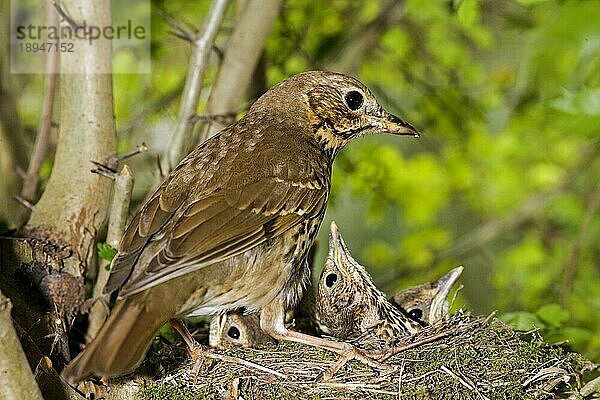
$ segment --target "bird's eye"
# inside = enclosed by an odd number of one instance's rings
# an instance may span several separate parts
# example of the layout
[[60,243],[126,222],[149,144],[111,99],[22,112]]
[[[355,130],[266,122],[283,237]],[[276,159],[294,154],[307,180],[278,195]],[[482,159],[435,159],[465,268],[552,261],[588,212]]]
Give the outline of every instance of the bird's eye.
[[355,90],[348,92],[345,97],[345,100],[349,108],[354,111],[358,110],[362,105],[364,100],[363,95],[359,92]]
[[325,281],[326,286],[330,288],[334,285],[337,280],[337,275],[333,273],[332,273],[328,275],[327,274]]
[[228,336],[234,339],[239,339],[241,335],[239,330],[237,327],[233,326],[232,326],[228,329],[227,334]]
[[411,309],[409,312],[408,310],[408,314],[412,319],[417,320],[421,319],[423,315],[423,311],[417,308],[416,308],[415,309]]

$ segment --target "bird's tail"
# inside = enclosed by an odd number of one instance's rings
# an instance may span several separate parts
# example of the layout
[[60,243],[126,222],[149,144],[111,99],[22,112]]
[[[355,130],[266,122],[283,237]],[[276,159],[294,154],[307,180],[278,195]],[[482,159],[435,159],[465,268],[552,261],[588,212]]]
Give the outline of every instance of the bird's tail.
[[122,375],[132,371],[142,362],[156,332],[169,317],[163,315],[150,312],[143,306],[144,302],[136,296],[118,300],[109,317],[102,327],[97,336],[82,352],[67,365],[61,374],[69,383],[74,384],[92,376],[110,377]]

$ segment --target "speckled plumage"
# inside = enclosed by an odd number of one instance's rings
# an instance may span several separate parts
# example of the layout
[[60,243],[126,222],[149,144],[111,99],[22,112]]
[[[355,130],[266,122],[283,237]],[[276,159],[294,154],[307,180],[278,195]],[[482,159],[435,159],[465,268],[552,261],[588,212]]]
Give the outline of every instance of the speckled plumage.
[[[337,152],[352,138],[372,130],[417,136],[414,128],[383,110],[366,87],[354,78],[329,72],[315,71],[296,75],[272,88],[257,100],[242,119],[198,146],[171,172],[134,217],[122,238],[106,289],[107,293],[119,289],[119,297],[109,318],[94,341],[62,372],[71,383],[92,375],[115,376],[132,371],[142,360],[156,331],[166,320],[193,315],[221,313],[238,308],[261,312],[260,321],[262,328],[271,335],[281,338],[291,337],[284,323],[285,310],[296,304],[308,279],[306,256],[323,217],[329,192],[332,163]],[[359,92],[363,99],[360,107],[354,110],[346,103],[349,92]],[[298,341],[308,339],[292,335]]]
[[[390,301],[404,313],[411,318],[419,321],[424,325],[431,325],[448,318],[449,304],[447,297],[463,271],[463,267],[461,266],[453,269],[436,281],[421,284],[404,289],[396,293]],[[222,348],[238,346],[247,347],[257,347],[273,341],[261,328],[257,313],[248,314],[236,311],[214,317],[211,322],[210,341],[211,346]],[[333,322],[340,315],[335,300],[328,300],[320,305],[319,314],[321,321],[331,324],[336,327],[340,326],[341,322]],[[295,323],[303,326],[315,324],[315,303],[314,294],[317,288],[312,286],[307,288],[306,294],[312,294],[309,313],[305,313],[302,317],[312,319],[308,321],[296,320]],[[325,329],[334,333],[343,332],[340,334],[350,337],[360,336],[360,332],[349,332],[353,325],[348,325],[344,328]],[[330,292],[326,287],[321,286],[321,297]],[[323,318],[323,313],[328,313],[327,317]],[[361,318],[360,312],[355,316]],[[305,306],[303,298],[301,306]],[[322,279],[320,285],[325,284]],[[327,305],[332,305],[330,310]]]
[[353,259],[338,230],[336,224],[332,222],[329,235],[329,253],[316,289],[315,300],[315,314],[317,325],[322,332],[341,339],[359,339],[363,341],[376,341],[391,345],[406,336],[416,333],[424,326],[423,322],[412,319],[401,309],[393,305],[375,285],[364,267]]

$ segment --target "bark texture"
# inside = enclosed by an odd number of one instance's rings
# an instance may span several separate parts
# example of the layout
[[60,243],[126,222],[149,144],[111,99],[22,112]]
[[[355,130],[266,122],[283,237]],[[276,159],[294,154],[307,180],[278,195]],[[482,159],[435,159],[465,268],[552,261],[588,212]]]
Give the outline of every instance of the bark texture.
[[[63,270],[74,276],[82,276],[86,267],[93,258],[95,252],[94,241],[97,232],[106,216],[112,181],[91,172],[91,161],[102,161],[115,152],[115,130],[113,116],[112,81],[110,75],[102,72],[110,71],[111,47],[109,40],[96,39],[91,46],[86,39],[75,39],[75,52],[61,54],[61,70],[59,135],[53,169],[45,190],[32,212],[24,230],[31,235],[48,239],[58,244],[68,246],[75,256],[66,261]],[[71,0],[62,2],[63,8],[67,10],[75,23],[86,21],[87,25],[105,26],[110,24],[110,2],[106,0],[92,2]]]

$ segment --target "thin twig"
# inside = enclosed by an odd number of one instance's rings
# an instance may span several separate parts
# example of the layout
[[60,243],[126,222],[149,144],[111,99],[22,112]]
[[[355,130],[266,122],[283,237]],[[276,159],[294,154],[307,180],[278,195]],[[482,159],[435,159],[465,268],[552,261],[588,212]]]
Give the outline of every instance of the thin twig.
[[144,141],[141,145],[137,146],[137,148],[136,149],[122,155],[118,156],[113,156],[109,157],[108,162],[109,165],[114,166],[118,165],[118,163],[132,157],[137,155],[148,151],[148,148]]
[[194,34],[190,32],[186,29],[173,17],[169,14],[162,10],[159,10],[158,13],[175,31],[170,31],[171,34],[179,38],[189,42],[193,42]]
[[452,332],[443,332],[433,336],[411,343],[405,345],[397,346],[389,350],[381,357],[381,361],[384,361],[388,359],[392,356],[404,351],[423,345],[428,344],[437,340],[444,337],[449,336]]
[[227,362],[232,363],[236,363],[242,365],[264,372],[268,373],[283,379],[287,379],[286,375],[266,367],[256,364],[252,362],[235,357],[211,352],[209,351],[203,351],[202,354],[210,358],[216,359]]
[[84,26],[75,22],[74,20],[62,7],[59,3],[58,1],[52,1],[51,3],[63,19],[65,21],[73,28],[80,28]]
[[[37,189],[41,167],[48,150],[50,134],[52,127],[52,116],[54,108],[55,99],[58,76],[57,72],[58,66],[58,52],[51,51],[45,54],[45,67],[44,92],[38,130],[32,154],[24,180],[21,192],[21,197],[30,201],[34,201]],[[58,27],[58,14],[54,12],[50,7],[46,11],[46,26]],[[56,39],[53,43],[57,43]]]
[[451,376],[456,379],[464,386],[469,390],[474,391],[475,391],[480,398],[485,400],[489,400],[489,398],[479,392],[479,390],[473,385],[468,383],[464,378],[453,372],[445,366],[441,366],[440,369]]
[[213,0],[204,27],[202,34],[192,40],[192,51],[189,68],[183,92],[177,127],[171,136],[164,155],[162,169],[168,173],[181,159],[186,152],[194,124],[193,119],[196,114],[204,75],[208,62],[211,49],[224,17],[229,0]]
[[20,196],[15,195],[13,198],[16,201],[22,206],[26,209],[30,211],[34,209],[34,205],[32,203],[25,199]]

